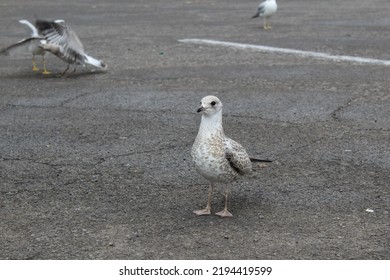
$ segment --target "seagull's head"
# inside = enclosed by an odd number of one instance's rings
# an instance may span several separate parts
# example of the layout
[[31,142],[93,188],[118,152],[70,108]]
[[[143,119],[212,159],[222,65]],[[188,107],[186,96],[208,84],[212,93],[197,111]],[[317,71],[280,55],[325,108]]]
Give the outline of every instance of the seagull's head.
[[205,115],[212,115],[222,110],[222,102],[215,96],[210,95],[203,98],[202,98],[201,102],[201,106],[199,107],[197,111],[198,113],[202,112]]
[[108,66],[103,60],[98,61],[100,62],[100,67],[104,70],[105,70],[109,67]]

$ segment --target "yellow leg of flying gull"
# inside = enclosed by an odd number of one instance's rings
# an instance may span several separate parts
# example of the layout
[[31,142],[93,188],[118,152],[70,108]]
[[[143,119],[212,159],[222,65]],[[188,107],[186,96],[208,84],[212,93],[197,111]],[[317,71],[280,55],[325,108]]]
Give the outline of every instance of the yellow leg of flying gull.
[[39,71],[39,69],[36,64],[35,59],[35,55],[33,55],[32,60],[32,62],[33,66],[32,71]]
[[47,70],[44,56],[42,56],[43,71],[42,74],[46,75],[52,73]]

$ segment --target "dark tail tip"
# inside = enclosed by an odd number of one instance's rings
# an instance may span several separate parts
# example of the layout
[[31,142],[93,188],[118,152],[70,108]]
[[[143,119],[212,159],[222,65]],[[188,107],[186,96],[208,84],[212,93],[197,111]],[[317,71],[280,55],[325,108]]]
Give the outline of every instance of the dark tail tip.
[[272,162],[272,160],[264,159],[262,159],[250,158],[250,161],[253,162],[268,162],[268,163]]

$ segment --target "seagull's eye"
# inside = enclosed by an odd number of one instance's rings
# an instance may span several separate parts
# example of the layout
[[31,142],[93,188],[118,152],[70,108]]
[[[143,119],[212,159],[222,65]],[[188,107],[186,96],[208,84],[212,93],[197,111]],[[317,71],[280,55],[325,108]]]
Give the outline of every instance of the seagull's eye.
[[215,100],[214,102],[213,100],[210,104],[213,106],[217,105],[216,104]]

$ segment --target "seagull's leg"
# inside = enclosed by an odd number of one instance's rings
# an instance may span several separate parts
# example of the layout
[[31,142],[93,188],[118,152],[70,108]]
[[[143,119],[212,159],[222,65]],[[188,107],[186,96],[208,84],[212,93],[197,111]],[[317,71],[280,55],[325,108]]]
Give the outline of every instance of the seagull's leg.
[[208,195],[208,199],[206,207],[204,209],[192,211],[197,215],[210,215],[211,213],[211,201],[213,189],[213,185],[211,183],[210,185]]
[[229,212],[227,208],[228,208],[228,199],[229,193],[227,187],[225,190],[225,205],[223,210],[219,212],[218,212],[215,214],[221,217],[233,217],[233,215]]
[[33,55],[32,60],[32,62],[33,66],[32,71],[39,71],[39,69],[36,64],[35,59],[35,55]]
[[76,67],[75,65],[73,71],[68,75],[70,75],[76,72]]
[[270,23],[267,24],[267,29],[272,29],[272,25],[271,27]]
[[42,57],[43,70],[45,70],[41,73],[45,75],[47,74],[49,74],[52,72],[49,72],[46,68],[45,58],[43,54]]
[[268,29],[267,24],[266,17],[264,17],[263,22],[263,27],[265,30]]
[[68,64],[67,67],[58,77],[63,77],[65,73],[69,70],[70,64]]

